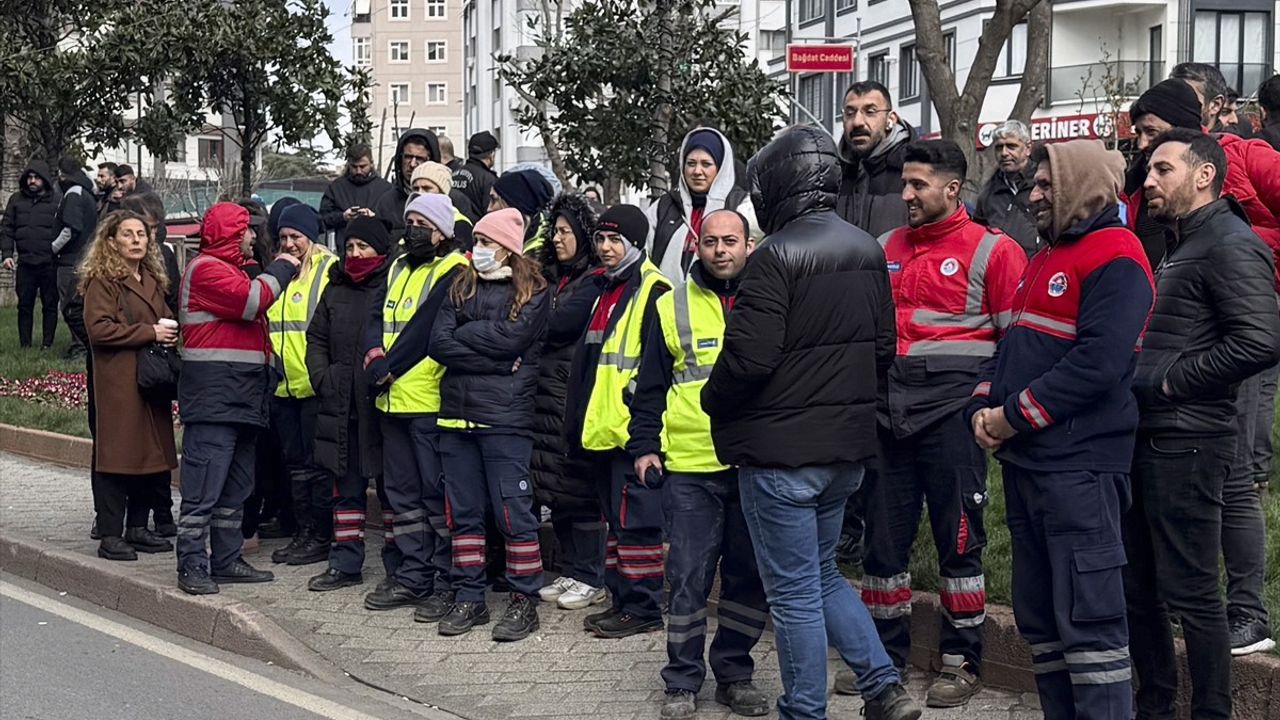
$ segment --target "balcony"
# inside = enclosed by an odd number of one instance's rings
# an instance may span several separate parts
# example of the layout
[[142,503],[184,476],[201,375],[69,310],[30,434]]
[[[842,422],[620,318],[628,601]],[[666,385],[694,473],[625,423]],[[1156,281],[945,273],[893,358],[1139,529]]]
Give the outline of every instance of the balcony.
[[1108,100],[1125,101],[1134,99],[1152,86],[1165,78],[1165,62],[1117,60],[1080,65],[1057,66],[1050,69],[1046,96],[1050,104],[1106,102]]

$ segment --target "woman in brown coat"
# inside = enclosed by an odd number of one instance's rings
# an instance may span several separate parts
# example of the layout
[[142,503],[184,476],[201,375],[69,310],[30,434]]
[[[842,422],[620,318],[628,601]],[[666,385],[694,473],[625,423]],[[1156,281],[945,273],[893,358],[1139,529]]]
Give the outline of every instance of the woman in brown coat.
[[171,410],[168,404],[153,404],[142,397],[137,386],[137,351],[155,342],[172,345],[177,340],[177,326],[164,297],[169,283],[159,248],[142,216],[128,211],[115,211],[102,220],[80,268],[80,290],[84,297],[84,318],[95,370],[92,389],[98,414],[94,448],[96,468],[93,487],[98,511],[97,526],[102,538],[98,555],[111,560],[136,560],[136,552],[171,552],[171,544],[145,527],[156,482],[165,482],[177,464]]

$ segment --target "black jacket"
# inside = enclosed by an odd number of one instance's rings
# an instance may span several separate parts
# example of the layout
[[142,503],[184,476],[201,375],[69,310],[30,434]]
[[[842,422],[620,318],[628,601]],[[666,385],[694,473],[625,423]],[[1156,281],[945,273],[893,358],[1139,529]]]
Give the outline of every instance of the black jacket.
[[726,330],[723,350],[702,393],[702,406],[709,416],[717,455],[722,464],[788,468],[864,460],[876,454],[876,404],[878,391],[895,356],[896,339],[894,309],[883,250],[869,234],[843,221],[834,212],[840,169],[833,140],[818,128],[805,126],[787,131],[753,158],[749,168],[753,200],[766,239],[749,258]]
[[404,176],[402,172],[402,157],[405,144],[411,140],[426,145],[432,161],[438,161],[440,157],[439,143],[435,134],[430,129],[414,128],[404,132],[398,141],[396,152],[392,160],[393,167],[392,180],[389,187],[380,194],[372,207],[377,218],[389,225],[393,247],[403,237],[405,225],[404,216],[405,206],[411,193],[411,177]]
[[[6,258],[13,257],[16,249],[19,265],[42,265],[51,263],[54,259],[52,245],[60,229],[58,218],[60,195],[46,163],[35,159],[22,174],[19,181],[20,190],[10,196],[0,226],[0,256]],[[27,188],[27,179],[33,174],[39,176],[44,181],[44,187],[40,192],[34,193]]]
[[324,192],[319,209],[322,232],[335,231],[340,242],[344,241],[344,230],[348,222],[344,215],[345,210],[355,207],[373,209],[378,200],[392,188],[391,184],[383,178],[373,175],[357,180],[347,173],[331,182]]
[[1261,139],[1267,142],[1278,151],[1280,151],[1280,121],[1267,126],[1260,130],[1255,136],[1257,139]]
[[906,145],[917,138],[916,130],[904,121],[899,121],[869,158],[860,160],[854,155],[845,138],[841,138],[839,148],[840,172],[839,189],[835,207],[840,217],[870,234],[874,238],[907,223],[908,216],[907,207],[901,198],[903,157]]
[[54,244],[55,262],[58,266],[73,267],[78,263],[84,250],[91,242],[97,222],[97,207],[92,183],[83,172],[78,172],[76,176],[65,182],[58,212],[59,235]]
[[997,169],[986,183],[975,204],[974,220],[989,227],[999,229],[1019,243],[1029,258],[1037,251],[1041,242],[1034,214],[1030,210],[1029,196],[1032,188],[1035,166],[1029,161],[1024,169],[1011,175]]
[[[447,297],[435,321],[431,337],[430,356],[447,368],[441,383],[440,419],[458,419],[507,432],[533,430],[534,398],[539,370],[539,363],[550,307],[547,290],[536,294],[520,311],[515,321],[508,320],[513,294],[511,281],[489,281],[479,280],[475,295],[458,307]],[[519,368],[511,372],[518,359]]]
[[478,159],[468,158],[462,166],[453,173],[452,181],[453,187],[450,197],[456,207],[474,223],[488,211],[490,192],[498,177],[490,168]]
[[[381,439],[375,406],[368,393],[363,368],[365,328],[370,316],[369,308],[377,288],[384,287],[389,266],[388,261],[358,285],[344,272],[341,260],[329,267],[330,279],[307,329],[306,366],[319,403],[315,429],[315,461],[339,479],[347,473],[354,439],[360,464],[359,475],[367,478],[382,474]],[[356,425],[357,435],[353,440],[350,434],[352,424]]]
[[1134,385],[1140,408],[1140,431],[1184,435],[1228,435],[1235,432],[1237,384],[1280,360],[1280,313],[1274,288],[1274,263],[1268,247],[1251,231],[1242,208],[1231,198],[1217,200],[1182,219],[1170,235],[1169,253],[1156,272],[1156,299],[1138,362]]

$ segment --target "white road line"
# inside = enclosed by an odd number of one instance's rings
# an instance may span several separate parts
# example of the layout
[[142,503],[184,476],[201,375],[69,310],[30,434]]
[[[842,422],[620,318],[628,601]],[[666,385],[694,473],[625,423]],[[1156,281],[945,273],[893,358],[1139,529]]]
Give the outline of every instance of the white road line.
[[203,655],[129,627],[30,592],[0,580],[0,594],[7,597],[113,637],[266,696],[332,720],[379,720],[374,717],[329,700],[247,671],[225,662]]

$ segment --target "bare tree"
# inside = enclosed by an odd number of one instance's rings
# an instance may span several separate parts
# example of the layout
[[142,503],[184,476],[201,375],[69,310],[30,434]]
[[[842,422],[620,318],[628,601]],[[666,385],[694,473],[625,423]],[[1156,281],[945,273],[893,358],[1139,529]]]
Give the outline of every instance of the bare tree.
[[1046,93],[1046,84],[1049,67],[1049,57],[1052,15],[1052,4],[1044,0],[1033,7],[1027,17],[1027,30],[1026,57],[1019,94],[1008,117],[1029,124],[1033,112],[1044,100]]

